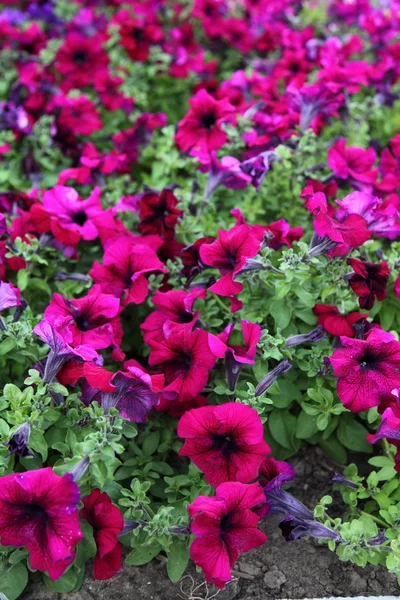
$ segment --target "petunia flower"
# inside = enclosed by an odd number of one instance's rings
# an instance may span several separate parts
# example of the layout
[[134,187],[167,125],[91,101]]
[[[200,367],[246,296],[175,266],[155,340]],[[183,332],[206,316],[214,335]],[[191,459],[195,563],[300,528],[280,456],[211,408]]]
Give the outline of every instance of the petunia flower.
[[178,148],[183,151],[188,151],[195,146],[199,146],[209,151],[217,150],[225,144],[228,138],[222,127],[223,123],[235,123],[235,109],[226,98],[217,100],[207,93],[206,89],[200,89],[190,100],[190,110],[178,124],[178,129],[175,139]]
[[10,455],[14,454],[20,458],[28,456],[34,456],[33,452],[28,447],[31,430],[30,422],[25,422],[16,429],[12,434],[8,442],[5,444],[7,447]]
[[13,474],[0,477],[0,543],[4,546],[27,547],[32,569],[47,573],[52,581],[61,577],[69,565],[73,563],[75,556],[75,547],[83,537],[80,528],[77,506],[79,502],[79,490],[69,473],[59,477],[50,467],[36,470]]
[[346,260],[355,272],[348,277],[349,284],[354,292],[359,296],[359,306],[369,311],[374,305],[375,299],[382,301],[387,297],[387,286],[390,270],[387,262],[383,261],[377,264],[366,261],[362,261],[350,258]]
[[365,340],[343,337],[339,338],[344,348],[337,349],[329,359],[333,367],[334,375],[338,378],[337,391],[339,398],[347,408],[354,412],[364,411],[379,404],[385,396],[389,395],[393,389],[400,386],[400,342],[396,341],[393,335],[375,328],[369,331]]
[[316,304],[313,309],[313,313],[318,317],[318,325],[322,326],[325,331],[330,334],[338,337],[340,336],[355,337],[354,324],[369,316],[366,314],[355,312],[345,315],[341,314],[338,308],[332,305]]
[[158,257],[154,249],[145,243],[146,239],[140,244],[141,237],[137,241],[131,237],[120,237],[107,245],[103,259],[103,265],[95,261],[89,273],[104,293],[113,295],[121,299],[121,305],[125,306],[131,303],[140,304],[144,302],[148,293],[148,275],[159,272],[166,273],[167,269]]
[[335,145],[329,150],[327,159],[328,165],[339,179],[349,180],[349,183],[361,191],[370,191],[377,178],[378,170],[372,168],[376,159],[376,153],[372,147],[367,150],[357,147],[346,147],[346,139],[344,138],[337,141]]
[[259,484],[255,483],[248,485],[237,483],[224,483],[218,486],[214,497],[200,496],[188,507],[189,514],[192,519],[191,530],[196,537],[191,546],[190,551],[191,558],[204,572],[206,581],[214,584],[221,590],[231,578],[231,569],[241,554],[264,544],[267,540],[267,536],[256,528],[260,518],[252,509],[265,502],[265,497]]
[[243,364],[254,364],[257,347],[257,344],[261,336],[261,326],[242,319],[241,325],[244,343],[243,345],[236,345],[230,344],[230,339],[234,330],[235,324],[228,325],[220,335],[216,336],[212,334],[208,334],[208,340],[210,348],[214,355],[218,358],[225,358],[228,385],[230,390],[234,390]]
[[94,35],[87,37],[76,31],[68,31],[65,36],[62,45],[57,52],[54,65],[57,72],[62,75],[61,88],[63,91],[67,92],[74,88],[81,89],[92,83],[106,71],[109,60],[108,53],[102,48],[102,36],[98,35]]
[[102,349],[112,346],[117,355],[116,360],[121,360],[118,350],[123,334],[119,316],[120,310],[120,300],[111,295],[102,293],[99,285],[94,285],[87,295],[81,298],[69,300],[56,292],[44,313],[45,320],[53,326],[57,332],[66,337],[68,344],[75,348],[81,346],[90,346],[95,350]]
[[140,222],[138,228],[140,233],[144,235],[157,234],[161,236],[165,239],[170,239],[174,237],[174,233],[175,227],[183,213],[183,211],[177,208],[178,200],[172,191],[166,188],[160,193],[151,191],[142,195],[137,205],[139,213]]
[[4,281],[0,281],[0,312],[8,308],[9,308],[21,305],[20,290],[12,284]]
[[156,310],[149,314],[140,326],[144,333],[144,339],[146,343],[153,339],[161,341],[167,337],[172,328],[190,326],[192,329],[196,324],[198,320],[200,312],[198,310],[194,311],[193,307],[197,299],[205,299],[207,293],[205,289],[201,288],[193,288],[189,291],[177,290],[172,290],[165,292],[156,291],[152,299],[152,303],[156,306]]
[[123,530],[124,524],[122,513],[112,502],[107,493],[101,493],[99,489],[93,489],[90,494],[82,499],[83,503],[83,507],[81,511],[81,515],[92,527],[97,548],[97,552],[94,562],[94,580],[107,580],[111,578],[122,570],[122,546],[117,538]]
[[208,380],[209,373],[215,364],[215,358],[209,347],[207,333],[199,329],[192,332],[188,326],[177,329],[172,328],[168,336],[162,341],[150,340],[149,345],[151,350],[148,361],[150,366],[160,366],[166,378],[166,386],[163,390],[163,396],[167,399],[185,402],[194,398],[202,391]]
[[366,220],[368,229],[374,233],[377,237],[382,237],[390,239],[394,239],[398,237],[400,233],[400,225],[399,218],[400,214],[398,208],[387,199],[384,201],[379,198],[363,192],[356,191],[347,195],[341,200],[335,200],[340,207],[335,216],[340,220],[352,214],[357,214],[361,216]]
[[178,436],[185,438],[185,443],[179,452],[180,456],[189,456],[196,466],[204,472],[206,481],[214,487],[226,481],[239,481],[245,484],[256,478],[261,464],[270,450],[263,437],[264,432],[262,423],[256,411],[248,406],[237,403],[230,402],[219,406],[207,406],[191,410],[184,414],[178,424]]
[[259,252],[261,243],[247,225],[238,225],[227,231],[221,230],[218,233],[218,239],[210,244],[203,244],[200,248],[200,257],[204,264],[219,270],[221,277],[217,282],[208,288],[208,290],[218,295],[230,297],[240,293],[243,289],[243,284],[234,280],[235,277],[245,265],[247,258],[252,258]]

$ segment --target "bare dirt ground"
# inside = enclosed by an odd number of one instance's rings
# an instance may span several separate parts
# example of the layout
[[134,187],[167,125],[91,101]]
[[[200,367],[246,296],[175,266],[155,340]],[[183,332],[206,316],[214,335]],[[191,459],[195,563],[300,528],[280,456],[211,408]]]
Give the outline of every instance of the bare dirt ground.
[[[279,519],[275,517],[267,520],[264,529],[269,538],[266,545],[243,556],[235,566],[234,579],[221,593],[212,586],[206,587],[200,574],[192,567],[183,581],[175,585],[168,580],[164,560],[155,560],[143,567],[125,567],[123,572],[109,582],[93,582],[89,567],[84,587],[75,594],[58,594],[46,588],[40,583],[31,583],[21,600],[212,600],[260,600],[295,599],[334,596],[400,596],[400,590],[395,577],[382,568],[370,566],[364,569],[342,562],[324,546],[308,541],[300,540],[288,543],[284,540],[277,525]],[[329,473],[334,466],[318,449],[309,447],[297,455],[293,460],[297,473],[295,482],[289,491],[311,508],[322,495],[330,492]]]

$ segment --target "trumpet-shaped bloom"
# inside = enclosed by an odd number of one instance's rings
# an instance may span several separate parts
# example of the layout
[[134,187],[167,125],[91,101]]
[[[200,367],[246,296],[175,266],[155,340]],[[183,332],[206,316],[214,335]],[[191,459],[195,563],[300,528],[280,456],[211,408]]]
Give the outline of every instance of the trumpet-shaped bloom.
[[211,485],[215,486],[227,481],[238,481],[244,483],[250,482],[257,477],[260,466],[270,449],[263,437],[263,425],[256,411],[248,406],[233,402],[218,406],[207,406],[191,410],[184,414],[178,423],[178,435],[186,440],[179,453],[182,456],[187,456],[204,472],[206,481]]
[[366,340],[353,339],[341,336],[340,341],[344,347],[336,350],[330,358],[335,376],[339,378],[337,388],[339,398],[347,408],[354,412],[364,411],[379,404],[385,396],[389,395],[393,389],[400,386],[400,343],[396,341],[393,335],[375,328],[367,334]]
[[192,519],[191,530],[196,537],[191,546],[190,551],[191,557],[195,563],[203,569],[207,581],[222,589],[227,581],[231,581],[231,569],[241,554],[262,545],[267,541],[267,537],[256,528],[260,518],[252,509],[265,502],[265,498],[261,486],[256,483],[248,485],[240,483],[223,483],[217,487],[215,497],[199,496],[188,508],[189,514]]
[[124,524],[122,513],[112,502],[107,493],[101,493],[99,489],[94,489],[90,494],[83,499],[83,508],[81,512],[82,517],[87,520],[92,527],[95,541],[97,546],[97,553],[94,562],[94,580],[106,580],[110,579],[122,570],[122,546],[118,539],[118,535],[122,532]]
[[369,310],[374,306],[375,299],[382,301],[387,295],[387,284],[390,273],[390,269],[386,261],[376,264],[367,261],[363,261],[348,258],[347,263],[354,269],[354,273],[349,278],[349,283],[352,289],[359,297],[359,307]]
[[149,360],[149,366],[159,366],[165,374],[167,384],[163,391],[163,396],[167,399],[185,402],[193,399],[202,391],[208,380],[209,372],[215,365],[215,357],[211,352],[208,344],[207,333],[203,330],[190,331],[190,326],[177,329],[172,329],[167,338],[162,341],[152,340],[149,343],[151,349]]
[[80,528],[77,506],[79,499],[79,490],[69,473],[61,477],[55,474],[51,468],[12,474],[0,477],[0,541],[2,545],[16,547],[25,546],[28,550],[32,568],[47,573],[52,580],[58,579],[75,558],[75,547],[83,537]]
[[339,336],[354,337],[355,333],[353,326],[359,321],[368,317],[368,315],[356,312],[350,313],[346,315],[341,314],[339,310],[336,306],[330,305],[316,304],[313,309],[314,314],[318,316],[318,325],[322,326],[325,331],[330,334],[339,337]]

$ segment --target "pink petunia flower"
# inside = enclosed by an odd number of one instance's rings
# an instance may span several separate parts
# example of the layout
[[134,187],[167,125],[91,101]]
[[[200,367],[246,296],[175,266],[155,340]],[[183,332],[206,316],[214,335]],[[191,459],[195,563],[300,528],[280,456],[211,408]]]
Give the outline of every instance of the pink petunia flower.
[[42,572],[46,572],[53,581],[61,577],[69,565],[75,560],[75,547],[83,537],[80,528],[77,506],[79,502],[79,490],[71,475],[67,474],[61,477],[55,474],[51,468],[46,468],[0,477],[0,541],[3,546],[24,547],[28,548],[31,567]]
[[327,163],[339,179],[349,180],[350,184],[362,191],[372,191],[372,187],[375,183],[377,178],[378,170],[372,168],[376,159],[376,154],[373,148],[366,149],[355,147],[346,147],[346,139],[342,137],[328,152]]
[[163,396],[167,399],[183,402],[191,400],[201,393],[208,380],[209,373],[215,364],[215,358],[209,348],[207,333],[203,330],[191,331],[188,326],[177,329],[172,328],[167,338],[160,342],[156,340],[150,340],[149,345],[151,349],[148,362],[150,366],[159,365],[165,375],[167,384],[163,391]]
[[92,527],[97,548],[97,552],[94,562],[94,580],[107,580],[111,578],[122,570],[122,546],[118,539],[123,529],[124,523],[122,514],[118,507],[113,504],[107,493],[101,493],[99,489],[93,489],[90,494],[82,499],[83,505],[81,512],[82,517],[87,520]]
[[382,302],[387,296],[387,284],[390,273],[389,265],[385,260],[377,264],[366,261],[362,261],[350,258],[346,262],[353,268],[354,272],[348,279],[349,285],[359,298],[359,306],[364,309],[369,310],[374,306],[375,299]]
[[191,108],[184,118],[178,123],[178,129],[175,139],[178,148],[183,151],[188,151],[193,147],[199,146],[209,151],[221,148],[226,142],[228,138],[226,134],[221,127],[223,123],[235,123],[235,108],[231,105],[227,99],[215,100],[206,90],[201,89],[190,100]]
[[220,279],[208,289],[215,294],[230,297],[240,293],[243,289],[243,284],[234,280],[234,278],[246,264],[246,260],[257,255],[260,249],[261,241],[254,235],[249,227],[245,225],[238,225],[227,231],[221,230],[218,233],[218,239],[210,244],[203,244],[200,248],[200,257],[204,264],[219,270],[221,275]]
[[120,237],[108,245],[105,251],[102,264],[95,262],[89,273],[104,293],[111,294],[121,299],[121,305],[125,306],[131,303],[140,304],[144,302],[148,293],[148,283],[147,276],[152,273],[166,273],[167,269],[159,259],[154,249],[147,245],[145,238],[138,238],[137,243],[134,237]]
[[375,328],[369,331],[365,340],[353,339],[341,336],[340,341],[344,347],[337,349],[329,359],[332,365],[335,376],[339,378],[337,385],[337,391],[339,398],[347,408],[354,412],[364,411],[379,404],[385,396],[389,394],[395,388],[400,387],[400,343],[395,340],[394,336],[379,329]]
[[316,304],[313,309],[314,314],[319,317],[317,323],[323,327],[325,331],[332,335],[339,337],[339,336],[354,337],[355,333],[353,326],[359,321],[368,317],[368,315],[356,312],[350,313],[346,315],[341,314],[338,308],[332,305]]
[[188,508],[189,514],[192,519],[191,530],[196,537],[190,548],[190,555],[194,562],[203,569],[207,581],[214,584],[221,589],[231,580],[231,569],[241,554],[264,544],[267,540],[267,536],[256,528],[260,518],[252,509],[265,502],[265,496],[261,487],[258,483],[247,485],[240,483],[223,483],[217,487],[215,497],[199,496]]
[[15,287],[13,284],[2,281],[0,281],[0,312],[7,308],[13,307],[21,305],[20,292],[19,288]]
[[68,300],[58,293],[54,294],[52,300],[44,313],[44,317],[60,334],[68,336],[68,343],[73,347],[90,345],[95,350],[102,349],[112,346],[117,349],[122,340],[123,333],[119,317],[120,309],[120,300],[111,295],[101,293],[100,286],[94,285],[87,295],[79,299]]
[[263,437],[264,433],[262,422],[256,411],[247,405],[231,402],[218,406],[207,406],[191,410],[183,415],[178,424],[178,435],[186,440],[179,453],[182,456],[189,456],[196,466],[204,472],[206,481],[214,487],[226,481],[238,481],[245,483],[251,481],[257,477],[259,468],[265,457],[271,451]]
[[165,292],[156,291],[151,301],[157,309],[149,314],[140,326],[144,333],[144,339],[146,343],[150,343],[150,340],[155,339],[161,341],[167,337],[172,328],[189,326],[193,328],[198,320],[200,312],[198,310],[194,311],[193,307],[197,299],[205,299],[207,293],[205,289],[201,288],[194,288],[187,292],[182,290],[172,290]]

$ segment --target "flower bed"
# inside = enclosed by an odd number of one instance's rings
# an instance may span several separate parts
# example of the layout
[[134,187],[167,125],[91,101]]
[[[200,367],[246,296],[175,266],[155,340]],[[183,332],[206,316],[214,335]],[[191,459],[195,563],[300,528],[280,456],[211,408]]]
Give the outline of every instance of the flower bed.
[[[400,407],[399,276],[400,197],[399,46],[400,2],[267,0],[176,2],[16,2],[9,0],[0,16],[0,62],[4,76],[0,89],[0,356],[2,394],[0,401],[0,592],[9,600],[19,598],[30,580],[42,579],[55,593],[73,593],[82,587],[88,561],[95,580],[111,580],[127,565],[141,567],[159,555],[165,559],[170,581],[180,582],[191,558],[208,582],[223,590],[246,552],[268,544],[263,521],[278,513],[280,530],[287,541],[311,537],[356,566],[379,565],[400,576]],[[341,492],[341,502],[328,493],[308,506],[286,490],[296,477],[292,456],[308,446],[318,447],[340,467],[331,473],[331,487]],[[364,455],[361,472],[348,456],[354,452]]]

